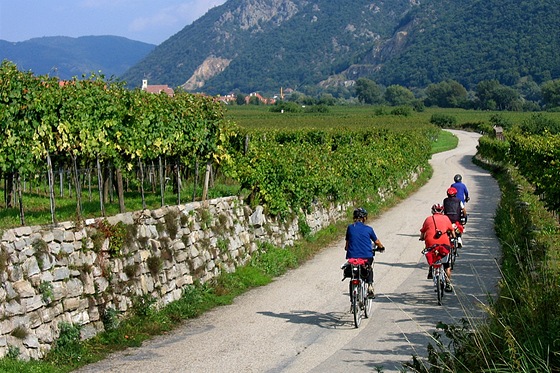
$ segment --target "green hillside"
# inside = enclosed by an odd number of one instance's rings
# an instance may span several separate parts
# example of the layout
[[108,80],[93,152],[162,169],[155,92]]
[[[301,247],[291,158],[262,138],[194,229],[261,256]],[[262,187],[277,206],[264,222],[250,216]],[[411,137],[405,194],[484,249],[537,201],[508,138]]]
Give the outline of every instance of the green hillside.
[[[415,2],[400,0],[385,2],[338,0],[290,1],[279,6],[263,0],[230,0],[211,11],[160,45],[143,60],[121,76],[132,85],[138,85],[143,77],[148,77],[153,84],[168,84],[176,88],[195,76],[203,84],[192,87],[186,86],[187,90],[212,94],[223,94],[231,92],[276,94],[281,86],[313,94],[330,86],[349,86],[360,77],[370,78],[386,86],[393,84],[419,88],[448,79],[456,80],[469,89],[482,80],[496,79],[502,84],[513,85],[523,79],[539,83],[560,77],[560,10],[553,0],[525,1],[503,0],[430,0]],[[205,65],[211,58],[216,58],[228,65],[210,73],[212,66]]]

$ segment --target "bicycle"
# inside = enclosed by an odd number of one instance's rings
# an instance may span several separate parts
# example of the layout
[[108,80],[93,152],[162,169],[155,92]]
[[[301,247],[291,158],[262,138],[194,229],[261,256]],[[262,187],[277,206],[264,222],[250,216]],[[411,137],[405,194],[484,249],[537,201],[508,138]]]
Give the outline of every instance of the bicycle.
[[436,289],[438,305],[442,305],[443,298],[445,291],[446,282],[447,280],[445,271],[443,267],[442,259],[450,253],[451,247],[444,245],[433,245],[432,247],[426,248],[422,250],[422,254],[426,257],[428,263],[433,269],[433,279],[434,285]]
[[357,258],[349,258],[345,264],[341,267],[344,271],[343,281],[346,277],[350,277],[349,290],[351,305],[351,311],[353,314],[355,328],[359,328],[362,318],[362,310],[364,318],[369,318],[371,314],[372,299],[368,297],[367,290],[367,285],[366,281],[368,273],[372,268],[367,265],[367,259]]
[[[368,260],[361,258],[349,258],[346,263],[341,266],[344,271],[343,282],[346,277],[350,277],[349,292],[351,304],[351,311],[354,317],[354,324],[357,329],[362,321],[362,311],[365,318],[371,317],[372,297],[368,297],[368,291],[367,280],[369,271],[373,271],[373,264],[368,266]],[[385,252],[385,247],[379,248],[375,244],[372,248],[372,252]]]

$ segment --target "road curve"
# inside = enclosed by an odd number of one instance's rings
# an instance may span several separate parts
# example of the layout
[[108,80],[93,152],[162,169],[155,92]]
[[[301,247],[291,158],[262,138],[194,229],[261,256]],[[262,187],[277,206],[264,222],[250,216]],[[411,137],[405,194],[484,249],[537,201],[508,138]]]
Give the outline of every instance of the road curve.
[[[482,310],[489,294],[494,295],[499,277],[498,259],[500,251],[493,229],[493,219],[499,198],[499,188],[489,173],[472,164],[471,159],[475,153],[479,134],[452,130],[459,138],[459,146],[454,150],[434,155],[431,161],[434,171],[432,179],[408,199],[369,222],[387,248],[386,252],[376,257],[375,272],[376,297],[371,318],[363,320],[359,330],[353,327],[347,292],[348,281],[341,282],[340,266],[344,261],[344,238],[334,243],[298,269],[293,270],[266,286],[252,290],[237,298],[232,305],[217,308],[194,320],[190,320],[170,333],[145,342],[142,347],[119,352],[100,362],[81,368],[79,373],[100,372],[281,372],[370,372],[378,367],[385,372],[399,372],[404,361],[410,361],[413,354],[424,356],[437,322],[459,322],[463,317],[476,322],[485,316]],[[462,249],[453,274],[454,294],[446,294],[442,306],[438,306],[431,280],[426,280],[427,266],[421,253],[422,243],[418,241],[419,229],[432,204],[441,202],[456,173],[461,173],[472,198],[468,205],[469,219]]]

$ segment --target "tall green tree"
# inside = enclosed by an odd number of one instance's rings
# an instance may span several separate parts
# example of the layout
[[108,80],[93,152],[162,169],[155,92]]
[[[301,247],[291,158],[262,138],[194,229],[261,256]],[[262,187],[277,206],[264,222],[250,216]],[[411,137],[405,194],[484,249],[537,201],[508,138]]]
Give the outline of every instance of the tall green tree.
[[495,80],[485,80],[478,83],[476,87],[477,105],[480,109],[491,110],[520,110],[522,106],[522,103],[520,95],[515,89],[506,86],[499,83],[499,81],[494,79]]
[[378,104],[383,103],[383,92],[381,86],[376,83],[372,80],[365,78],[360,78],[355,82],[356,90],[356,94],[359,101],[366,104]]
[[413,92],[406,88],[400,85],[389,85],[385,91],[384,95],[384,99],[391,105],[395,106],[406,105],[410,105],[414,102],[415,98]]
[[544,83],[541,88],[542,95],[543,101],[547,108],[560,107],[560,79],[556,79]]
[[436,106],[444,108],[461,107],[465,107],[468,100],[467,91],[464,86],[456,81],[450,79],[439,83],[430,84],[425,91],[426,96],[425,103],[428,106]]

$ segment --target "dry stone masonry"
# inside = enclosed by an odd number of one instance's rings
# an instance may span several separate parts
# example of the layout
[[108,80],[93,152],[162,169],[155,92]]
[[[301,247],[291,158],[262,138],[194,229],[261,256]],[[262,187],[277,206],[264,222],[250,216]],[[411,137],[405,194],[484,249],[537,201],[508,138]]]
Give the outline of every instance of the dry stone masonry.
[[[0,358],[17,350],[21,358],[41,359],[59,335],[61,323],[81,325],[81,338],[88,338],[104,330],[103,316],[108,312],[123,314],[130,310],[134,302],[144,296],[154,297],[159,307],[180,298],[184,288],[196,281],[206,282],[223,272],[231,272],[248,261],[258,248],[259,242],[267,242],[279,247],[291,246],[301,236],[297,216],[281,221],[266,215],[261,206],[251,209],[235,196],[208,201],[122,214],[105,219],[89,219],[81,226],[68,222],[53,226],[20,227],[3,232],[0,244]],[[313,233],[344,217],[347,206],[335,206],[325,209],[318,206],[306,216],[307,225]]]

